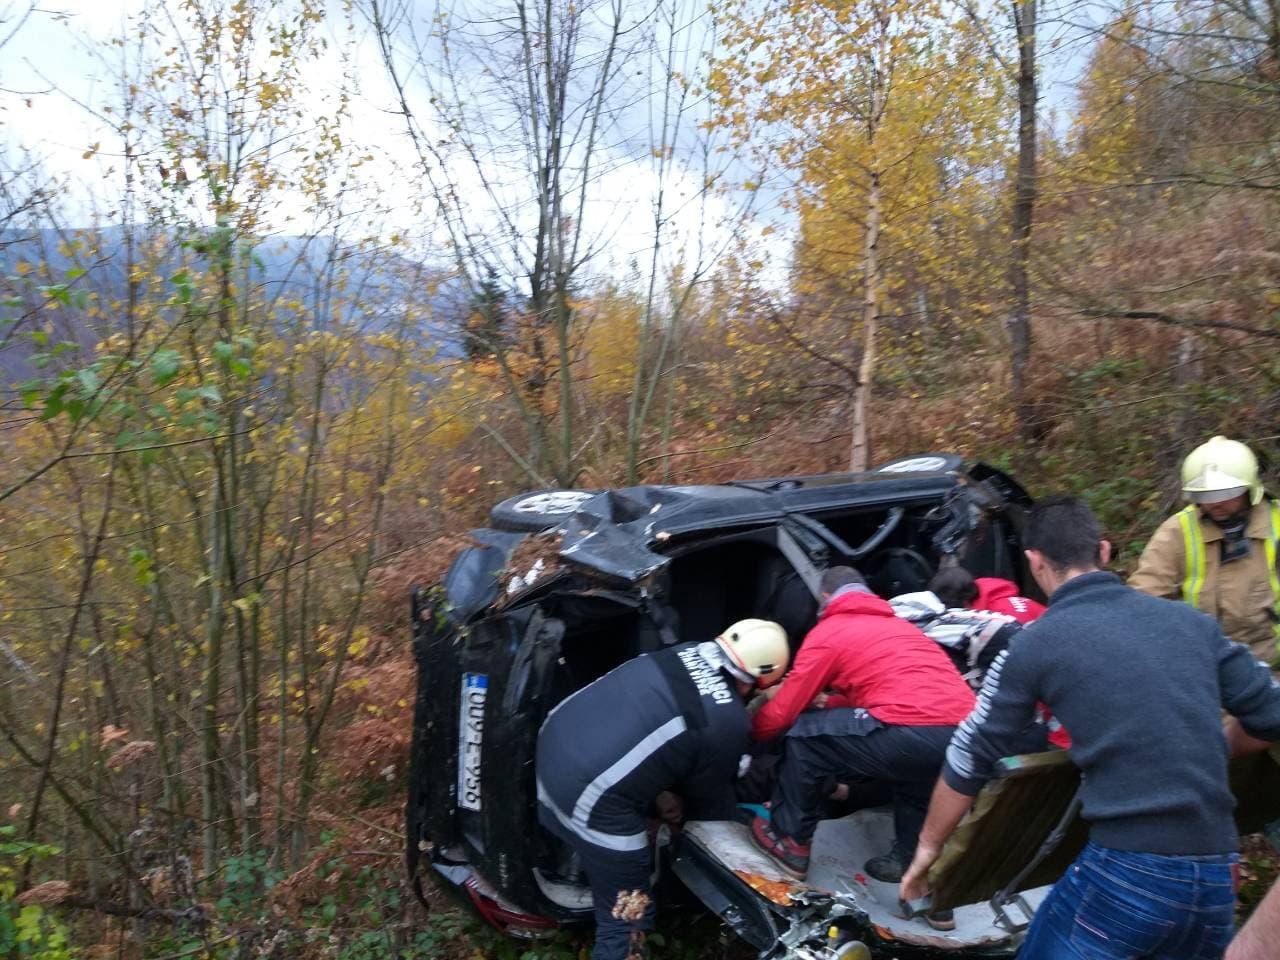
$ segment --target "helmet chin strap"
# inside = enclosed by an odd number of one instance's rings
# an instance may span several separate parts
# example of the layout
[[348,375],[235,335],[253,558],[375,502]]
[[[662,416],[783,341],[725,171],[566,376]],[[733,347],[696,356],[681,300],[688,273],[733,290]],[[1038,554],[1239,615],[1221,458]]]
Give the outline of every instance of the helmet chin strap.
[[1251,552],[1251,542],[1245,534],[1250,510],[1245,509],[1238,512],[1230,517],[1220,521],[1209,518],[1219,527],[1223,534],[1223,538],[1220,542],[1220,563],[1224,565],[1249,556]]
[[1251,506],[1246,506],[1230,516],[1221,520],[1215,519],[1212,515],[1205,513],[1208,518],[1226,533],[1243,533],[1243,529],[1247,525],[1251,510]]
[[698,644],[697,650],[702,659],[711,665],[726,672],[736,680],[754,685],[757,680],[732,661],[716,641],[707,641]]

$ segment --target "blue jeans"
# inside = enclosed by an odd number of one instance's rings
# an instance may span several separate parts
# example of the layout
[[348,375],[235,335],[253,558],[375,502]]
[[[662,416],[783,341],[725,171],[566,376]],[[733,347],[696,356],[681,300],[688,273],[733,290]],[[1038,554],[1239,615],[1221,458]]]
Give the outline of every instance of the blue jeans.
[[1233,933],[1234,896],[1232,870],[1236,854],[1192,857],[1171,857],[1120,851],[1089,843],[1039,907],[1018,956],[1019,960],[1220,960]]

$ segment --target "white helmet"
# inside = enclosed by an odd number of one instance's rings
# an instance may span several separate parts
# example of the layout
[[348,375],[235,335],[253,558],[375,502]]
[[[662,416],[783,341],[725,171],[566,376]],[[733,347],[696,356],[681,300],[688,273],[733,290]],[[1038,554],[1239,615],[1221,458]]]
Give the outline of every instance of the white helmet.
[[1215,436],[1192,451],[1184,461],[1182,468],[1182,484],[1184,495],[1193,502],[1208,504],[1220,502],[1248,493],[1251,504],[1257,504],[1263,496],[1263,489],[1255,456],[1245,444],[1220,436]]
[[788,665],[790,652],[785,630],[776,622],[760,619],[744,619],[733,624],[714,640],[726,657],[725,667],[738,679],[762,688],[770,686],[780,680]]

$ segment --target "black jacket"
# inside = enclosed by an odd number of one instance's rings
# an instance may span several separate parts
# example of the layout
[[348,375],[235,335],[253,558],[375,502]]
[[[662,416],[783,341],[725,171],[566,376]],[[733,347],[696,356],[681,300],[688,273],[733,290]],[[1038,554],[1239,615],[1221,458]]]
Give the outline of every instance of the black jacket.
[[733,813],[733,784],[739,760],[748,746],[749,720],[741,698],[725,675],[702,658],[695,643],[632,659],[569,697],[549,714],[539,734],[536,759],[537,787],[541,818],[550,826],[607,850],[628,851],[646,848],[646,812],[660,791],[671,790],[682,796],[687,819],[728,819]]

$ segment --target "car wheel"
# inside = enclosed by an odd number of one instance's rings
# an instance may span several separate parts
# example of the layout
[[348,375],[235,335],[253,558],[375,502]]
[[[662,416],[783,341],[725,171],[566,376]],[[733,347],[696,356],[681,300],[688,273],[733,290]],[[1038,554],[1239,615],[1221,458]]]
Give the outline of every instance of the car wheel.
[[913,549],[896,547],[887,549],[875,556],[865,571],[868,583],[879,596],[888,597],[925,590],[936,571],[925,557]]
[[574,514],[584,503],[598,495],[593,491],[564,489],[556,489],[521,494],[503,501],[493,507],[490,514],[491,522],[495,528],[517,532],[539,532]]
[[960,470],[963,466],[963,459],[958,455],[946,453],[926,453],[897,458],[875,468],[873,472],[908,473],[920,472],[925,473],[942,473]]

